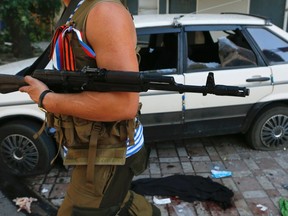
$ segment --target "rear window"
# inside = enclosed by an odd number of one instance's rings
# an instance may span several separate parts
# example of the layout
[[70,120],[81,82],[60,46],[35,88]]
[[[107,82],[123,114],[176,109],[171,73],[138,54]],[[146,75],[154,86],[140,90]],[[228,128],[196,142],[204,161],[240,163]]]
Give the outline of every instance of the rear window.
[[287,63],[288,61],[288,42],[280,38],[276,35],[269,31],[269,30],[261,28],[247,28],[247,29],[261,50],[264,56],[269,64],[282,63]]

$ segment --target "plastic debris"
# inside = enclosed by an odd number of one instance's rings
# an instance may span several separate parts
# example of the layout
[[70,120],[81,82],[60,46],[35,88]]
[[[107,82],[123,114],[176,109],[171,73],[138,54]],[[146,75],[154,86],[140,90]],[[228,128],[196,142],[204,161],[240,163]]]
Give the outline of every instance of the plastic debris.
[[212,169],[211,171],[212,175],[212,178],[220,178],[232,176],[232,172],[230,171],[224,171]]
[[269,208],[261,204],[257,204],[256,206],[258,209],[259,207],[261,211],[265,211]]
[[163,204],[167,204],[171,203],[171,199],[169,198],[158,198],[155,196],[153,196],[153,201],[154,203],[159,205]]
[[17,212],[18,212],[22,210],[23,209],[27,211],[29,213],[31,213],[31,204],[33,201],[37,201],[37,199],[35,198],[29,197],[31,198],[25,197],[20,197],[22,198],[17,198],[12,201],[15,202],[16,205],[20,207],[18,208]]
[[47,193],[49,190],[45,188],[44,187],[41,191],[41,193]]
[[172,206],[177,216],[193,216],[195,215],[189,207],[187,203],[185,201],[184,203],[180,203],[180,204],[173,203]]

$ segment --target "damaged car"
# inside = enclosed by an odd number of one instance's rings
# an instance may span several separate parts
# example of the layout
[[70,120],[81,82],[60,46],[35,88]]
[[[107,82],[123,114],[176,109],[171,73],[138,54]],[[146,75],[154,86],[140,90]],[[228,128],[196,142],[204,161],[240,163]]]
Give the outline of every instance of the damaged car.
[[283,149],[288,146],[288,96],[287,92],[288,86],[288,76],[286,75],[288,67],[288,33],[272,24],[269,19],[246,14],[232,13],[217,14],[155,15],[134,16],[138,35],[140,71],[156,71],[162,74],[173,76],[177,82],[188,85],[205,85],[207,74],[213,71],[216,84],[240,86],[249,88],[251,94],[247,97],[236,97],[208,95],[204,97],[200,94],[190,93],[179,94],[171,92],[155,92],[141,93],[141,100],[143,104],[141,119],[144,126],[145,138],[154,140],[195,137],[241,133],[245,134],[249,145],[256,149],[268,150]]
[[[175,81],[180,84],[201,86],[205,85],[206,79],[209,72],[213,72],[216,84],[246,87],[250,90],[250,95],[246,97],[220,96],[212,95],[204,96],[198,93],[185,93],[181,94],[177,92],[152,90],[140,93],[140,100],[143,105],[140,118],[144,126],[144,133],[146,141],[161,141],[165,140],[242,133],[247,137],[248,144],[255,149],[268,150],[283,149],[288,147],[288,78],[287,74],[288,66],[288,33],[271,23],[269,19],[245,14],[224,13],[220,14],[191,14],[137,15],[133,17],[138,37],[137,47],[140,71],[152,72],[174,77]],[[0,94],[0,167],[16,175],[32,175],[45,172],[51,168],[50,162],[56,155],[56,144],[48,132],[43,133],[37,140],[32,137],[41,127],[44,119],[44,115],[25,93],[15,92],[7,94]],[[35,59],[0,67],[0,73],[16,74],[21,69],[32,64]]]

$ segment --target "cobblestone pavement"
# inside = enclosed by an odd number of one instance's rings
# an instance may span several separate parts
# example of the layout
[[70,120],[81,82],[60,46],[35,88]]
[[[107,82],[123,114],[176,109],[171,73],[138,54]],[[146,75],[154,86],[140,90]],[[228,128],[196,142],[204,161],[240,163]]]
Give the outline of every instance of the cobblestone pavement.
[[[227,170],[232,171],[232,176],[213,180],[220,183],[233,190],[234,194],[232,207],[224,211],[218,205],[211,201],[200,202],[198,201],[190,203],[180,202],[187,206],[189,211],[189,215],[210,216],[222,215],[233,216],[248,216],[252,215],[275,216],[281,216],[278,202],[281,197],[288,198],[288,191],[285,187],[288,183],[288,157],[285,149],[277,151],[257,151],[250,148],[245,142],[243,137],[239,135],[225,136],[174,141],[154,143],[149,144],[152,150],[150,155],[150,159],[148,169],[142,174],[134,179],[155,177],[156,178],[175,174],[198,175],[206,177],[211,176],[211,170],[216,166],[223,170]],[[70,177],[71,169],[67,170],[63,168],[55,167],[46,175],[42,175],[26,179],[27,183],[36,191],[56,206],[60,205],[63,199]],[[174,210],[175,204],[175,200],[171,204],[157,205],[161,210],[163,216],[174,216],[178,214]],[[152,203],[152,197],[148,196],[147,197]]]

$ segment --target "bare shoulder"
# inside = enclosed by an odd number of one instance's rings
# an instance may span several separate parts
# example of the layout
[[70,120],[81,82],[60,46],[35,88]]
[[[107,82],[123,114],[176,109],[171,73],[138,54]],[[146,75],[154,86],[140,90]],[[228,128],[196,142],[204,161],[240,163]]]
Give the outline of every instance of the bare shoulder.
[[121,4],[115,2],[109,1],[103,1],[94,5],[94,6],[91,10],[90,14],[93,16],[105,16],[113,18],[114,17],[120,16],[123,18],[128,15],[129,17],[130,15],[130,14],[125,7]]
[[110,29],[114,32],[118,32],[119,31],[123,33],[129,33],[134,30],[134,26],[132,18],[130,14],[124,6],[120,4],[113,2],[107,2],[103,1],[105,2],[100,2],[95,5],[91,10],[88,16],[87,23],[87,29],[88,31],[95,30],[96,32],[101,30],[103,32],[104,30],[109,32]]
[[[131,15],[124,6],[118,3],[106,1],[104,1],[96,4],[91,10],[88,16],[86,26],[86,36],[89,43],[92,47],[96,53],[96,57],[97,65],[106,67],[108,64],[110,68],[113,67],[111,60],[112,58],[120,60],[114,66],[120,67],[124,70],[123,65],[134,65],[133,68],[126,68],[136,70],[136,65],[135,59],[136,57],[135,50],[137,38],[133,20]],[[122,62],[122,65],[119,65],[119,62]],[[135,62],[132,64],[127,62]]]

